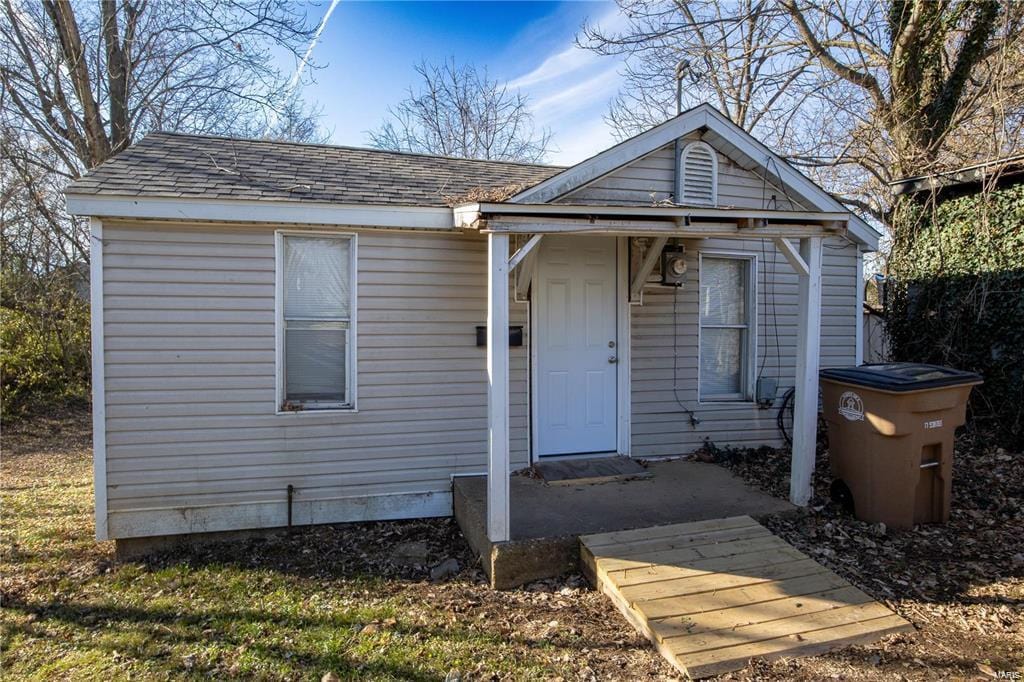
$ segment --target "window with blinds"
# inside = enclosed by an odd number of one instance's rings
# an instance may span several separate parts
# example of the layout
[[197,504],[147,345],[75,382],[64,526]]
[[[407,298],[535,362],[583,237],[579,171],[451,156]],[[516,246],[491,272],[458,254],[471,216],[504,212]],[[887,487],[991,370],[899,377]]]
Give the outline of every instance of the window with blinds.
[[287,410],[352,408],[352,311],[354,307],[352,281],[353,271],[353,237],[349,235],[280,235],[278,251],[280,311],[278,339],[282,391],[281,406]]
[[700,264],[699,334],[699,396],[701,401],[733,401],[750,399],[749,370],[753,363],[751,338],[753,297],[751,291],[752,259],[747,258],[701,255]]
[[679,160],[680,166],[679,181],[681,185],[679,189],[680,203],[713,206],[717,205],[717,156],[714,149],[709,145],[703,142],[693,142],[686,145],[683,149]]

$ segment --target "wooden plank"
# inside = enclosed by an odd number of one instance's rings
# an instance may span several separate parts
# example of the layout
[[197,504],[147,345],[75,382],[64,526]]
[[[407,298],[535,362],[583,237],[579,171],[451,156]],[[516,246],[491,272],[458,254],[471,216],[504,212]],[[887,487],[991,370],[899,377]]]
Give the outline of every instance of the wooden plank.
[[634,277],[630,287],[629,300],[633,301],[637,300],[646,282],[647,278],[660,258],[668,239],[667,237],[656,237],[649,246],[641,265]]
[[908,622],[894,614],[885,617],[859,623],[854,623],[804,634],[788,636],[773,640],[719,650],[704,651],[686,656],[684,666],[692,677],[700,678],[744,668],[751,658],[769,658],[807,656],[823,653],[837,648],[876,641],[885,636],[912,629]]
[[772,534],[760,525],[754,525],[747,527],[708,531],[697,534],[667,535],[626,541],[619,544],[593,548],[595,555],[600,556],[607,551],[614,552],[614,556],[627,558],[633,555],[684,548],[690,548],[712,544],[720,544],[744,540],[756,537],[766,537]]
[[800,256],[807,266],[809,275],[799,277],[798,312],[796,355],[797,360],[792,434],[790,490],[790,501],[797,506],[806,506],[810,500],[812,489],[811,482],[815,465],[818,404],[818,372],[820,363],[822,268],[822,239],[814,237],[800,240]]
[[508,541],[510,537],[509,451],[510,447],[509,424],[509,344],[507,331],[509,318],[508,263],[508,236],[491,234],[488,238],[488,295],[486,360],[488,383],[487,419],[488,427],[487,510],[487,537],[492,542]]
[[845,605],[857,605],[873,601],[870,596],[852,585],[815,593],[758,603],[753,609],[746,605],[703,612],[698,614],[651,620],[651,628],[660,639],[668,639],[756,623],[787,618],[804,613],[812,613]]
[[608,571],[652,564],[686,565],[695,560],[742,554],[754,551],[769,551],[778,547],[778,540],[774,536],[759,534],[755,530],[751,530],[752,536],[732,541],[700,545],[638,552],[618,558],[611,549],[601,548],[594,555]]
[[703,533],[701,532],[747,527],[758,525],[750,516],[738,516],[722,519],[717,519],[687,523],[670,524],[638,529],[634,529],[582,536],[580,539],[587,547],[592,549],[603,546],[612,545],[633,540],[656,537],[679,536]]
[[669,646],[674,653],[681,655],[750,644],[814,632],[819,630],[868,621],[893,615],[889,609],[874,601],[868,603],[836,607],[796,616],[707,632],[671,639]]
[[751,657],[807,655],[911,628],[908,623],[849,583],[744,516],[718,522],[702,522],[581,537],[581,563],[585,574],[670,663],[687,677],[700,677],[742,668]]
[[715,593],[725,590],[752,585],[808,576],[824,573],[828,570],[810,558],[765,566],[739,573],[730,573],[724,572],[642,584],[619,588],[625,597],[632,603],[670,598],[681,598],[708,592]]
[[511,272],[515,270],[523,260],[532,252],[542,239],[543,235],[538,234],[533,236],[508,260],[508,270]]
[[711,593],[695,595],[686,600],[661,600],[646,602],[644,606],[645,615],[650,619],[655,619],[692,614],[735,607],[756,605],[765,602],[840,588],[849,585],[845,580],[833,573],[819,573],[812,575],[764,583]]
[[787,239],[779,237],[773,240],[779,251],[783,254],[794,270],[798,275],[805,276],[810,275],[808,266],[799,253]]
[[651,582],[719,573],[728,570],[752,569],[806,558],[804,554],[794,549],[781,548],[767,557],[761,552],[755,552],[718,558],[695,560],[680,566],[657,563],[631,568],[624,568],[608,573],[620,588]]
[[658,652],[685,677],[689,675],[687,669],[678,657],[672,653],[668,645],[657,637],[655,632],[651,629],[649,620],[646,614],[635,610],[625,600],[612,582],[605,580],[598,579],[593,572],[594,565],[585,566],[583,570],[584,575],[607,596],[612,603],[635,629],[650,640]]

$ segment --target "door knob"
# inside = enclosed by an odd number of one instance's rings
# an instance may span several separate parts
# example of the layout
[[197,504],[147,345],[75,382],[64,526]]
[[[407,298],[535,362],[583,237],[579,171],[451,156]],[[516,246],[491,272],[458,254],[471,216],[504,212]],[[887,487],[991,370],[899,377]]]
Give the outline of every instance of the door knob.
[[617,363],[617,357],[613,355],[608,357],[608,363],[613,364]]

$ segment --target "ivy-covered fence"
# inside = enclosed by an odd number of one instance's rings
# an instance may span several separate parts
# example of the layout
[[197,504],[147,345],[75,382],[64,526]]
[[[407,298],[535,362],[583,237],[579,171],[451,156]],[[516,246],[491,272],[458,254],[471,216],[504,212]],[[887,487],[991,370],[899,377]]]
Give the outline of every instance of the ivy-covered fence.
[[893,220],[897,236],[889,266],[893,280],[887,321],[894,360],[934,363],[979,372],[986,383],[974,391],[968,410],[972,426],[990,435],[1006,448],[1024,448],[1024,183],[1013,186],[945,200],[932,196],[923,201],[903,199],[897,207]]

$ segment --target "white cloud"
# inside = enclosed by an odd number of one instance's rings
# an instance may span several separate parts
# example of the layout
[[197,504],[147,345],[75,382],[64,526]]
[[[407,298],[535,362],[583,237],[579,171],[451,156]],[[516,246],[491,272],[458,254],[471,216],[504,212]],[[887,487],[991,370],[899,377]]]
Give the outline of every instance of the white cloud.
[[[620,59],[600,55],[572,44],[560,46],[530,71],[511,80],[508,86],[520,90],[530,98],[532,111],[538,124],[552,130],[558,151],[552,154],[552,160],[561,163],[574,163],[595,154],[614,142],[611,133],[603,120],[609,101],[618,91],[621,84]],[[594,22],[605,30],[613,31],[622,26],[626,18],[614,7]]]
[[513,88],[526,88],[555,79],[559,79],[574,71],[584,68],[594,61],[594,54],[581,49],[574,44],[567,48],[549,57],[532,71],[517,78],[508,84]]
[[617,92],[621,79],[619,75],[617,65],[613,65],[584,80],[555,91],[549,93],[541,99],[534,101],[533,106],[538,119],[551,119],[567,110],[572,111],[589,108],[599,100],[602,107],[606,104],[608,96]]

